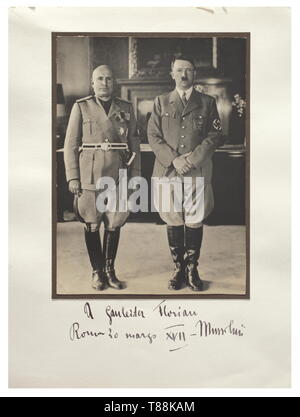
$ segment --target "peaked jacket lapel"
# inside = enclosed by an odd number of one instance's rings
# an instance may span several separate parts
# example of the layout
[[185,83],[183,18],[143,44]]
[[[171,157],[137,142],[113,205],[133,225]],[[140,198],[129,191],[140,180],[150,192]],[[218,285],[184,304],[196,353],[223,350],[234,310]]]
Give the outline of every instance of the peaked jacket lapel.
[[98,103],[96,99],[96,97],[94,97],[92,101],[91,99],[91,105],[93,109],[93,112],[95,112],[96,119],[101,123],[102,123],[106,122],[108,118],[106,113],[103,107],[100,102]]
[[176,89],[171,92],[169,97],[169,101],[175,109],[177,114],[181,115],[184,109],[184,106],[180,97]]
[[108,114],[108,118],[110,118],[115,114],[121,111],[121,109],[119,105],[115,102],[115,101],[113,97],[110,109]]
[[98,115],[99,121],[104,122],[106,121],[107,123],[108,119],[109,119],[117,113],[121,111],[121,109],[119,105],[118,105],[113,97],[110,108],[109,112],[107,115],[102,105],[100,105],[102,104],[97,102],[96,97],[95,100],[92,102],[94,103],[96,107],[95,108]]
[[201,102],[198,98],[196,91],[195,92],[194,88],[189,99],[182,113],[182,116],[184,116],[192,111],[196,108],[200,106],[201,106]]

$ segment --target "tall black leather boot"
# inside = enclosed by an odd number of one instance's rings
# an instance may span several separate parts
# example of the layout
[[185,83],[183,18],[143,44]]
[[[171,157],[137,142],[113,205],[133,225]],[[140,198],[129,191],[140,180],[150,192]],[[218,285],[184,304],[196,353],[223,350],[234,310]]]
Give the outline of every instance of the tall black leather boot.
[[123,289],[123,286],[116,276],[114,266],[114,264],[118,248],[119,241],[120,235],[120,227],[114,231],[105,230],[104,235],[104,244],[103,242],[104,252],[103,250],[105,260],[104,261],[104,270],[107,281],[109,286],[116,289]]
[[175,267],[173,275],[169,283],[168,288],[171,290],[179,290],[182,286],[184,279],[184,226],[167,226],[167,230],[168,240],[170,250],[173,261],[174,261]]
[[106,281],[105,276],[103,272],[103,258],[100,238],[99,231],[92,232],[85,229],[85,240],[88,253],[91,265],[93,269],[92,276],[92,287],[97,290],[101,291],[105,289],[106,285]]
[[197,228],[192,228],[185,226],[185,236],[186,258],[186,281],[188,286],[194,291],[203,291],[203,283],[200,278],[198,272],[197,267],[199,258],[203,235],[203,227]]

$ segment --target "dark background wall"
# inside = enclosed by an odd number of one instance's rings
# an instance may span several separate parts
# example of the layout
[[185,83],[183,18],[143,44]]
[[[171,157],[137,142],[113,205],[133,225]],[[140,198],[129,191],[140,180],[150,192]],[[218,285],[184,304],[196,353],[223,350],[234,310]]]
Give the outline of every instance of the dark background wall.
[[218,69],[225,77],[229,77],[232,81],[229,87],[230,94],[233,95],[238,93],[244,98],[246,94],[245,87],[246,61],[246,46],[245,39],[223,38],[218,38]]
[[57,38],[57,83],[62,83],[65,100],[67,113],[68,115],[75,99],[86,96],[89,92],[90,80],[90,41],[88,37],[78,37],[65,36]]
[[[91,75],[93,68],[104,63],[113,67],[115,79],[127,79],[129,75],[129,42],[128,37],[99,37],[77,36],[62,36],[57,38],[57,82],[62,84],[66,102],[66,109],[69,114],[73,100],[91,94],[90,83]],[[229,90],[231,95],[239,93],[245,98],[245,64],[246,40],[241,38],[218,38],[217,55],[217,68],[212,68],[212,39],[204,38],[190,40],[185,48],[187,53],[193,55],[199,67],[197,73],[199,77],[214,76],[227,77],[231,79]],[[175,40],[144,39],[139,51],[138,61],[141,68],[148,61],[155,58],[156,52],[160,54],[162,61],[170,58],[168,52],[163,50],[168,48],[168,41],[175,52],[184,49],[182,39],[178,39],[177,45]],[[120,96],[120,87],[116,85],[116,94]]]
[[[92,55],[91,59],[92,69],[102,64],[109,64],[114,72],[114,77],[117,79],[128,78],[128,71],[129,73],[128,62],[129,55],[128,50],[128,37],[124,38],[92,38],[90,42],[91,55]],[[120,93],[119,88],[116,88],[116,93],[119,97]]]

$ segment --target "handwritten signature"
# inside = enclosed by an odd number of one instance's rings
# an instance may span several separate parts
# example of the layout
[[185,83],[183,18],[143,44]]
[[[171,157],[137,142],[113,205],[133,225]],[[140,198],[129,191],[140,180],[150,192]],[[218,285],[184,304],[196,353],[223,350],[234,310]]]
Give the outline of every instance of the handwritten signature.
[[[169,352],[174,352],[189,346],[189,343],[194,339],[205,339],[213,337],[243,337],[245,334],[245,324],[236,325],[233,319],[221,326],[199,317],[199,313],[194,310],[190,310],[179,306],[176,310],[170,308],[165,299],[153,308],[152,313],[162,319],[189,319],[188,321],[184,320],[182,322],[163,327],[157,331],[137,331],[129,330],[123,327],[121,331],[113,328],[113,326],[117,321],[121,321],[133,319],[141,319],[143,325],[147,320],[151,321],[152,315],[147,316],[144,310],[135,306],[128,308],[122,307],[118,309],[112,308],[109,304],[105,309],[105,313],[108,324],[108,329],[104,323],[104,328],[88,329],[83,329],[78,321],[72,323],[69,329],[69,337],[70,341],[75,342],[90,339],[95,339],[102,340],[107,339],[115,341],[122,340],[145,342],[152,344],[156,341],[163,340],[169,344]],[[83,310],[86,317],[95,322],[95,318],[91,306],[87,301],[84,306]]]

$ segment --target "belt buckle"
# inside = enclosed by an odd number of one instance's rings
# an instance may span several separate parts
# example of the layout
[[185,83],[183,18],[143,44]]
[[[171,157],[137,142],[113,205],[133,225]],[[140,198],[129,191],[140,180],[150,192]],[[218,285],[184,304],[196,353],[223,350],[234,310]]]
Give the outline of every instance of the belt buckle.
[[104,151],[108,151],[110,149],[110,145],[111,145],[109,141],[109,139],[105,139],[105,142],[101,144],[101,149]]

